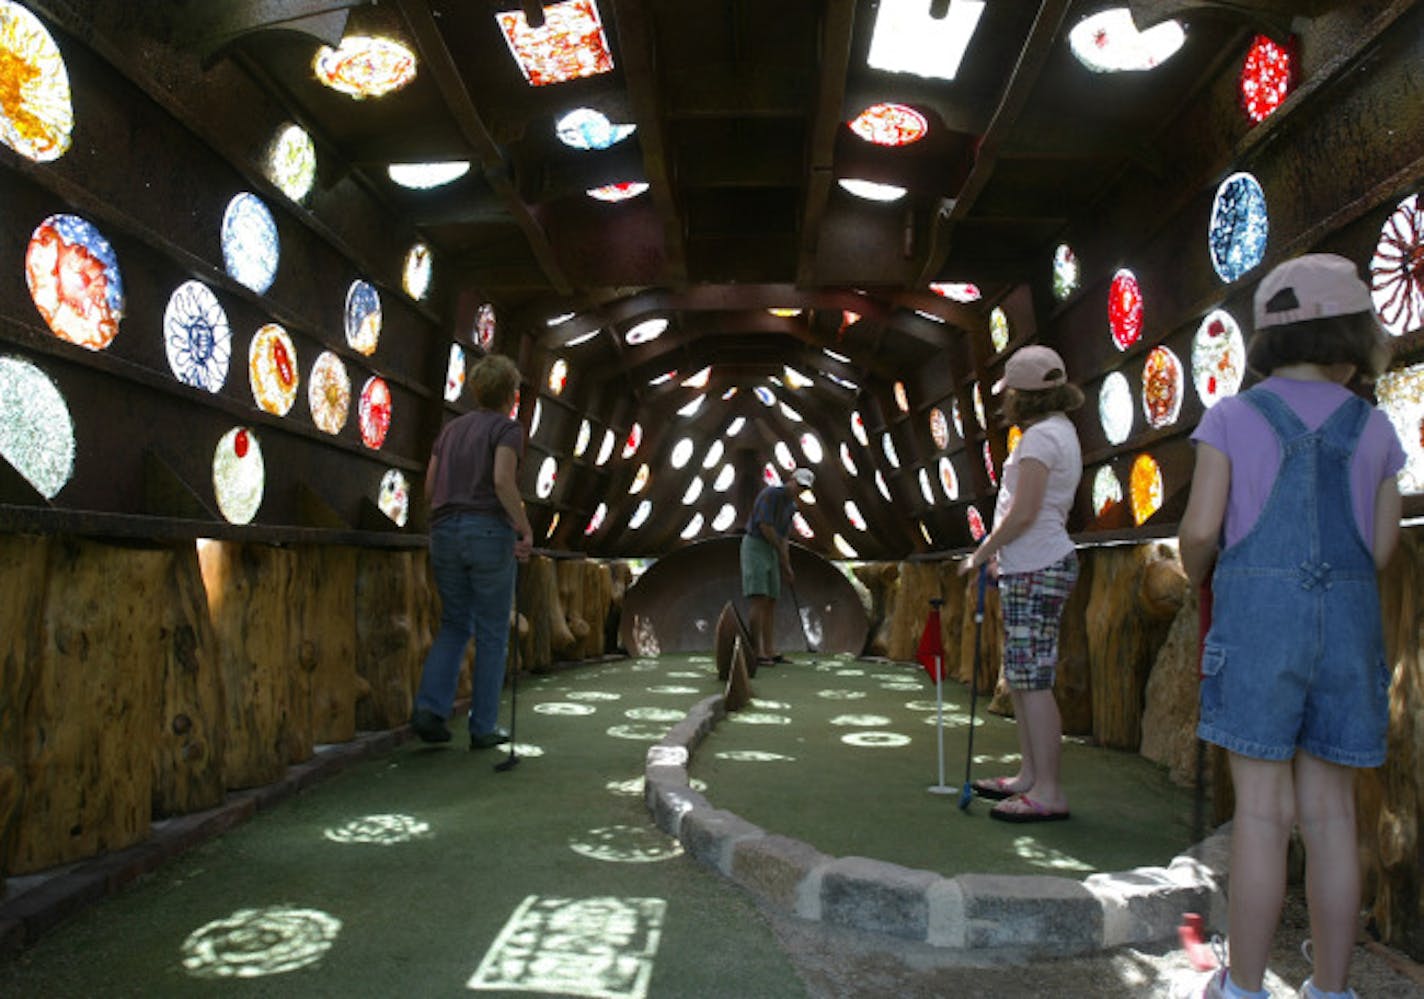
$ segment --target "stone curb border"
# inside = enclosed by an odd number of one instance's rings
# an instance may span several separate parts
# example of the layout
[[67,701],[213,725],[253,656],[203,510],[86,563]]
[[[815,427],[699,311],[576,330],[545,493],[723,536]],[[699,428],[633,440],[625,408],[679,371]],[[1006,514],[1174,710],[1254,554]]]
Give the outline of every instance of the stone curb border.
[[1229,824],[1164,867],[1142,867],[1120,872],[1094,874],[1080,881],[1062,877],[962,874],[952,878],[868,858],[827,856],[801,841],[767,831],[713,805],[690,787],[687,766],[696,747],[726,715],[722,694],[699,701],[646,755],[644,799],[657,827],[682,843],[688,853],[774,908],[800,918],[899,937],[949,949],[983,952],[1008,947],[1021,954],[1065,956],[1172,939],[1185,911],[1203,912],[1209,925],[1226,925],[1225,879],[1229,861]]
[[390,730],[358,733],[351,742],[317,746],[311,759],[288,767],[284,776],[270,785],[227,793],[224,803],[211,809],[152,822],[149,838],[133,846],[34,874],[9,876],[0,906],[0,957],[31,945],[63,920],[193,848],[212,839],[261,812],[360,761],[390,753],[413,736],[408,725]]

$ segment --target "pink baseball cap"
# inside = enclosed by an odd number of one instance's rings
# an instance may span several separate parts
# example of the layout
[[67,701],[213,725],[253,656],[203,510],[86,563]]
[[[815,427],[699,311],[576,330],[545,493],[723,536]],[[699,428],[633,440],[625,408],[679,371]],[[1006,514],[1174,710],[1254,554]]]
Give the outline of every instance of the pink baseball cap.
[[993,384],[992,391],[996,395],[1008,387],[1022,391],[1036,391],[1064,385],[1067,381],[1065,365],[1060,355],[1048,346],[1030,345],[1019,349],[1010,357],[1005,366],[1003,377]]
[[1353,262],[1335,254],[1318,253],[1302,255],[1278,265],[1262,279],[1254,294],[1253,311],[1256,330],[1317,319],[1369,312],[1374,308],[1369,287],[1360,278]]

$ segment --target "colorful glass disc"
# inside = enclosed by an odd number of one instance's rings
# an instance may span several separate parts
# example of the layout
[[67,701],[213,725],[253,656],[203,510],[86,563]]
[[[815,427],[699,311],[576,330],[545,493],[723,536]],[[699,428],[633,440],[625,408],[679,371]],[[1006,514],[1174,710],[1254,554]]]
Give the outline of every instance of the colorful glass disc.
[[87,221],[75,215],[60,214],[49,217],[36,229],[29,242],[25,259],[25,276],[34,304],[56,337],[92,350],[106,349],[116,335],[125,309],[125,294],[116,256],[109,242]]
[[381,96],[403,88],[415,78],[417,70],[416,55],[404,45],[389,38],[368,36],[349,36],[342,39],[339,48],[321,45],[313,60],[313,70],[319,82],[356,100]]
[[1252,122],[1259,123],[1275,111],[1287,98],[1294,86],[1295,69],[1293,57],[1289,50],[1280,46],[1264,35],[1256,35],[1243,62],[1238,88],[1243,109]]
[[363,385],[359,402],[359,423],[362,440],[366,447],[376,451],[383,446],[390,427],[392,415],[392,397],[387,383],[379,377],[372,377]]
[[1144,365],[1142,376],[1142,402],[1144,414],[1148,424],[1154,428],[1163,428],[1176,422],[1184,393],[1184,379],[1182,365],[1174,353],[1165,346],[1156,346],[1149,354]]
[[543,86],[610,72],[614,67],[596,4],[591,0],[567,0],[544,5],[545,24],[538,28],[530,27],[523,11],[519,9],[497,13],[496,18],[512,54],[526,80],[533,86]]
[[1263,190],[1254,177],[1248,173],[1239,172],[1228,177],[1219,187],[1215,197],[1208,233],[1208,243],[1213,266],[1222,281],[1229,283],[1238,279],[1259,264],[1264,257],[1269,233],[1268,211]]
[[319,355],[311,370],[308,386],[308,402],[315,425],[323,432],[334,435],[340,433],[348,418],[351,394],[351,384],[345,365],[338,355],[328,351]]
[[1400,336],[1424,326],[1424,210],[1417,193],[1403,200],[1390,215],[1384,224],[1370,265],[1373,303],[1378,316],[1391,335]]
[[1203,319],[1193,338],[1191,361],[1194,386],[1204,408],[1210,408],[1223,398],[1234,394],[1238,391],[1244,377],[1246,361],[1244,340],[1240,328],[1232,316],[1224,310],[1214,310]]
[[295,400],[300,380],[295,349],[290,337],[279,324],[267,324],[260,328],[251,340],[249,351],[249,381],[254,398],[259,408],[274,415],[285,416],[290,410]]
[[1120,350],[1126,350],[1137,342],[1141,334],[1144,314],[1144,300],[1137,280],[1131,271],[1123,269],[1117,272],[1111,282],[1108,307],[1109,326],[1114,345]]
[[390,469],[385,472],[380,483],[378,495],[378,507],[397,527],[404,527],[408,520],[410,488],[407,477],[400,470]]
[[76,449],[73,420],[62,394],[47,373],[27,360],[12,356],[0,356],[0,455],[46,499],[53,499],[72,478]]
[[167,358],[175,377],[181,382],[215,393],[220,390],[227,376],[231,353],[231,333],[226,315],[210,288],[196,281],[188,281],[175,290],[167,304],[164,320],[164,335]]
[[51,35],[32,13],[17,3],[0,0],[0,142],[35,163],[57,160],[70,148],[74,117],[67,71],[61,54]]
[[861,138],[876,145],[895,147],[911,144],[923,138],[929,128],[924,116],[914,109],[902,104],[888,103],[878,103],[868,107],[849,123],[850,129]]
[[345,305],[344,326],[348,345],[368,357],[376,351],[382,327],[382,310],[378,290],[366,281],[356,280],[349,287]]
[[260,506],[263,496],[265,481],[265,467],[256,436],[248,427],[238,427],[230,430],[221,438],[215,450],[213,462],[213,484],[219,510],[225,519],[234,524],[246,524],[251,522]]

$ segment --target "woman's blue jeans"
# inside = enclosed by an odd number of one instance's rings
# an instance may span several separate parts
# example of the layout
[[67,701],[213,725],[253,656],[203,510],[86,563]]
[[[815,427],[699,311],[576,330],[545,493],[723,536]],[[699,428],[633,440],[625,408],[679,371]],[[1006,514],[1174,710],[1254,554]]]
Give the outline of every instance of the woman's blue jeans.
[[416,705],[445,719],[451,712],[465,647],[473,634],[475,644],[469,729],[472,734],[484,735],[495,729],[504,674],[516,573],[514,529],[500,517],[478,514],[458,514],[439,520],[431,530],[431,563],[442,604],[440,628],[424,663]]

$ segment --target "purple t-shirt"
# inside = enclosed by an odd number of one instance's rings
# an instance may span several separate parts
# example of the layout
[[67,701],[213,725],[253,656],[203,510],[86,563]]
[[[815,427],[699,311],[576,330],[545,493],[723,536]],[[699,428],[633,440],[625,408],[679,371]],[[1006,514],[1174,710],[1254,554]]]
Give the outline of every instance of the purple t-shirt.
[[523,433],[521,425],[503,413],[481,408],[455,418],[442,428],[433,446],[431,459],[436,467],[431,498],[432,522],[457,513],[478,513],[498,516],[508,521],[508,517],[494,489],[494,457],[497,446],[509,447],[520,457],[523,452]]
[[[1191,440],[1208,444],[1227,455],[1232,471],[1223,528],[1224,545],[1228,547],[1242,540],[1256,522],[1274,485],[1281,459],[1279,443],[1267,420],[1252,406],[1238,397],[1227,397],[1205,412]],[[1350,485],[1354,519],[1366,549],[1372,549],[1375,503],[1380,482],[1402,470],[1406,457],[1391,423],[1381,410],[1371,411],[1351,461]],[[1259,384],[1281,398],[1310,430],[1318,428],[1352,393],[1335,382],[1296,380],[1272,376]]]

